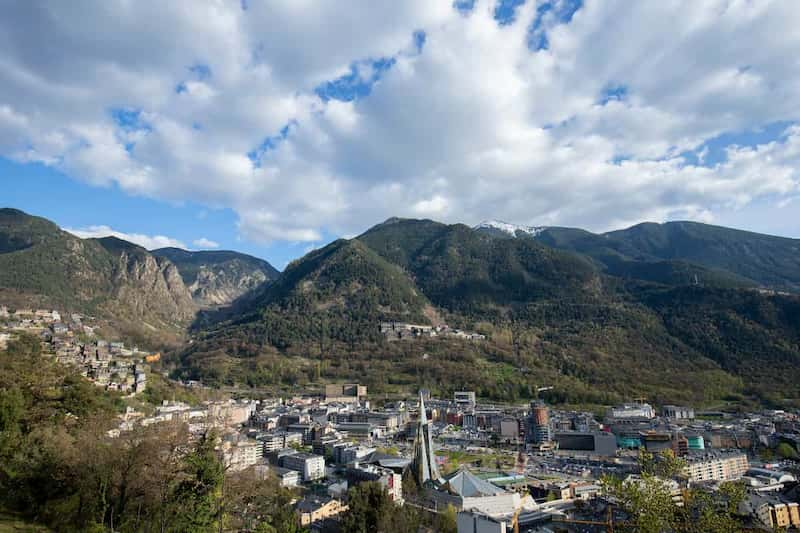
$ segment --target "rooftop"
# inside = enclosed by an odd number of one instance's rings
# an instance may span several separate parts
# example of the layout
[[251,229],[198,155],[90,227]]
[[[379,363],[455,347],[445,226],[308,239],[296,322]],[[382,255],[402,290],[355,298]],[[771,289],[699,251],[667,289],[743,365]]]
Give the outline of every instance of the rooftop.
[[493,484],[480,478],[473,474],[468,470],[462,468],[458,471],[445,478],[444,486],[451,492],[463,497],[473,497],[497,495],[508,492]]

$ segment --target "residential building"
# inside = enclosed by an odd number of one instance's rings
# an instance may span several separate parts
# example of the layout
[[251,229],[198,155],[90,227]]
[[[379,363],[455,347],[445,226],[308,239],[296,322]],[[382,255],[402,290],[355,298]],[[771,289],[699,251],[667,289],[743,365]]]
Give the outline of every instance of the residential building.
[[471,410],[475,408],[476,404],[476,395],[474,391],[459,391],[454,393],[454,402],[460,407]]
[[390,499],[396,503],[400,503],[403,501],[402,482],[402,476],[388,468],[384,468],[374,465],[356,465],[346,470],[345,476],[349,484],[352,485],[367,481],[380,483],[386,489]]
[[283,487],[295,487],[299,485],[300,481],[300,473],[296,471],[285,468],[277,467],[272,467],[273,471],[280,481],[280,485]]
[[665,418],[676,420],[693,420],[695,417],[694,409],[690,407],[677,406],[673,405],[664,405],[662,411]]
[[239,470],[243,470],[258,463],[259,459],[263,456],[263,449],[260,443],[253,441],[240,441],[236,443],[225,447],[224,452],[224,460],[225,464],[229,465],[231,470],[235,471]]
[[541,401],[531,402],[531,410],[529,418],[529,426],[528,441],[537,444],[549,443],[553,440],[548,407]]
[[[684,507],[684,502],[683,491],[680,485],[676,480],[671,479],[655,478],[660,481],[664,488],[670,492],[671,498],[674,504],[679,507]],[[641,477],[636,475],[629,475],[623,483],[627,484],[631,483],[638,484],[644,483]]]
[[312,451],[314,454],[323,456],[327,458],[332,457],[336,445],[341,443],[340,438],[334,435],[329,436],[324,436],[314,441],[312,445]]
[[323,520],[334,517],[347,510],[347,505],[343,504],[340,500],[327,497],[314,496],[307,497],[299,501],[296,505],[296,510],[300,525],[304,527]]
[[242,403],[231,400],[224,402],[213,402],[208,405],[208,414],[211,422],[218,425],[225,426],[234,426],[241,425],[248,421],[255,408],[255,404],[251,403]]
[[336,402],[343,403],[359,403],[359,401],[365,400],[367,395],[367,386],[356,384],[328,384],[325,389],[325,401],[328,403]]
[[681,434],[676,433],[673,437],[672,442],[672,449],[676,457],[684,457],[688,455],[690,450],[689,439],[685,436]]
[[302,445],[308,445],[312,444],[313,440],[313,432],[314,426],[308,423],[304,424],[298,423],[296,424],[291,424],[286,427],[287,432],[298,433],[302,434]]
[[771,529],[779,529],[800,528],[800,505],[796,502],[789,502],[783,501],[776,496],[767,496],[760,494],[748,494],[740,507],[740,512],[753,515],[764,525]]
[[688,455],[687,459],[688,463],[687,470],[688,477],[690,482],[709,481],[719,481],[736,480],[744,476],[749,468],[749,463],[746,454],[739,452],[727,452],[705,451],[704,453]]
[[611,408],[609,412],[609,417],[615,420],[629,420],[633,419],[648,420],[655,418],[655,411],[652,406],[646,403],[633,403],[631,404],[624,404]]
[[293,453],[282,457],[281,465],[285,468],[297,471],[301,473],[303,481],[314,481],[325,477],[325,464],[324,457],[307,453]]

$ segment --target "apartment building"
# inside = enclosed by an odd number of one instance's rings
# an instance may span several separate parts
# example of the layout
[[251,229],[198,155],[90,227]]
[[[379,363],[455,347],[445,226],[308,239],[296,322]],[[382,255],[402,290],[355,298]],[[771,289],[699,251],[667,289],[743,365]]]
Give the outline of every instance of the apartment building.
[[746,473],[749,468],[749,463],[746,454],[739,452],[725,452],[707,451],[703,453],[689,456],[688,461],[687,472],[689,480],[693,482],[706,481],[723,481],[740,479]]
[[295,453],[282,457],[282,467],[300,472],[304,481],[310,481],[325,478],[325,462],[323,457],[307,453]]

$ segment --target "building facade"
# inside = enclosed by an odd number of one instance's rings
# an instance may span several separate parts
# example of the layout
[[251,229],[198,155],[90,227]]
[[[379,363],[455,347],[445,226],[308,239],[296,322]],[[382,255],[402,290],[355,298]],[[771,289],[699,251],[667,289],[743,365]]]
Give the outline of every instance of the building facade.
[[548,407],[542,401],[535,401],[531,403],[531,411],[529,417],[529,424],[528,441],[537,444],[548,443],[552,441],[553,437],[550,420]]
[[287,455],[282,458],[282,467],[300,472],[304,481],[311,481],[321,479],[325,477],[325,462],[323,457],[307,453],[296,453]]
[[687,471],[688,477],[690,482],[709,481],[723,481],[740,479],[746,473],[749,468],[749,463],[746,454],[737,452],[728,453],[720,452],[706,452],[706,453],[695,455],[688,457],[688,462]]

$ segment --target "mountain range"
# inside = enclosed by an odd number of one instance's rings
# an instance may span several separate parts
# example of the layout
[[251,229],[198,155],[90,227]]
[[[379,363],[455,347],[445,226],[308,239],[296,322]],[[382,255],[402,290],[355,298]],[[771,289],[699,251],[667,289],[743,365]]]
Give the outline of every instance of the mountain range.
[[0,209],[0,301],[13,307],[40,307],[55,306],[62,309],[90,314],[106,320],[107,328],[113,333],[128,338],[175,342],[180,339],[200,308],[212,305],[226,305],[260,283],[273,279],[278,272],[265,261],[234,252],[190,252],[174,249],[163,249],[150,252],[135,244],[113,237],[82,239],[62,230],[53,222],[13,209]]
[[[243,303],[231,318],[195,330],[197,342],[180,354],[182,376],[253,385],[296,385],[336,379],[358,379],[389,393],[425,385],[446,392],[465,387],[499,400],[531,397],[537,385],[552,385],[551,400],[577,403],[604,403],[644,396],[662,401],[711,403],[744,398],[775,403],[797,401],[800,370],[800,301],[796,293],[796,241],[694,223],[649,224],[605,235],[563,228],[538,228],[534,231],[504,231],[491,223],[474,227],[395,217],[350,240],[339,240],[290,264],[273,285]],[[489,340],[475,343],[442,339],[397,343],[384,342],[377,323],[388,320],[448,325],[484,333]]]
[[[400,394],[424,385],[444,394],[464,387],[496,400],[532,399],[538,386],[552,386],[548,400],[578,404],[605,404],[641,396],[657,401],[714,405],[730,401],[782,405],[797,403],[800,395],[800,241],[690,222],[648,223],[605,234],[560,227],[522,227],[490,221],[474,227],[412,219],[390,219],[349,240],[340,239],[289,264],[281,274],[262,260],[230,252],[191,252],[175,249],[148,251],[115,238],[78,240],[45,220],[12,210],[0,210],[0,297],[67,304],[177,332],[188,328],[192,341],[174,353],[175,375],[220,384],[274,387],[316,386],[327,381],[358,380],[385,394]],[[439,325],[483,333],[487,340],[472,342],[448,337],[388,343],[377,327],[382,320]]]

